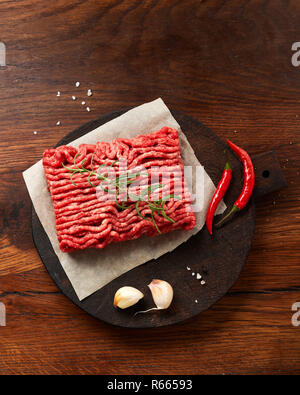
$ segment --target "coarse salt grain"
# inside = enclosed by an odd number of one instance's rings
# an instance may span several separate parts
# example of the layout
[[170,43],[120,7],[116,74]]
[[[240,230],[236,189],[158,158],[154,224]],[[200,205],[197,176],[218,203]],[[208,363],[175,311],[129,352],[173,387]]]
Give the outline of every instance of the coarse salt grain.
[[61,96],[61,92],[59,90],[57,93],[57,97],[60,97]]
[[91,107],[87,107],[86,109],[89,113],[91,111],[90,108]]
[[84,101],[82,101],[81,104],[84,105],[87,103]]
[[195,303],[198,303],[198,301],[199,300],[195,299]]
[[35,134],[35,135],[39,133],[36,131],[34,131],[33,134]]
[[205,285],[206,282],[203,280],[201,281],[201,285]]
[[199,280],[203,277],[198,273],[197,272],[196,278]]
[[61,122],[59,121],[55,124],[58,126],[62,125],[61,124]]
[[74,96],[72,96],[72,100],[74,100],[75,102],[76,98],[75,96]]
[[196,273],[192,272],[192,276],[196,275],[194,274]]
[[80,82],[76,82],[75,86],[78,87],[80,86]]
[[189,272],[191,269],[191,268],[187,266],[186,268]]
[[88,89],[87,94],[87,96],[92,96],[92,94],[93,94],[91,89]]

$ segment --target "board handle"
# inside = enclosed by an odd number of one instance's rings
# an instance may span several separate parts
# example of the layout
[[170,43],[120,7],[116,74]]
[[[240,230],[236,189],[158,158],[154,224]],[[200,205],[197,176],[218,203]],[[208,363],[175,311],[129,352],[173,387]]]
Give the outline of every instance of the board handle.
[[255,177],[256,177],[254,190],[253,195],[255,199],[259,198],[269,193],[279,190],[288,186],[287,182],[285,178],[284,174],[277,156],[273,150],[268,152],[259,154],[252,157],[252,159],[255,171]]

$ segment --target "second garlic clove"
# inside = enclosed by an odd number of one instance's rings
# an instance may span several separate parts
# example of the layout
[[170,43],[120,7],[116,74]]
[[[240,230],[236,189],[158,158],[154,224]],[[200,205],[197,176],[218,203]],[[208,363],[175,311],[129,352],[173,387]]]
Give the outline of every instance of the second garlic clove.
[[173,299],[173,289],[171,285],[167,282],[163,280],[153,279],[151,283],[147,286],[150,288],[152,295],[154,301],[158,309],[167,309],[170,305]]
[[117,292],[115,293],[113,305],[122,309],[128,308],[129,307],[135,304],[141,299],[144,297],[144,294],[137,289],[133,287],[128,286],[124,286],[117,290]]

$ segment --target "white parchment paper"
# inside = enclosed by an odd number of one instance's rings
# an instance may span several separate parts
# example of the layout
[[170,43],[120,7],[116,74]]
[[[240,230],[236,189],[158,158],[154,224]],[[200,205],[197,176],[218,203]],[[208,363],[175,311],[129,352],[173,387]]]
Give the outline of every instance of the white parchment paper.
[[[120,243],[113,243],[101,250],[89,249],[72,253],[64,253],[60,251],[56,233],[54,212],[50,194],[48,190],[41,160],[23,173],[24,179],[36,212],[49,238],[55,252],[79,299],[82,300],[101,288],[120,275],[152,259],[156,259],[162,255],[174,249],[199,231],[204,225],[206,212],[211,198],[215,190],[215,186],[206,172],[201,179],[205,192],[201,198],[203,209],[196,214],[197,224],[195,228],[189,231],[178,230],[151,238],[144,236],[139,239]],[[179,131],[182,158],[185,166],[201,166],[184,134],[161,98],[149,103],[144,104],[133,109],[68,144],[76,147],[83,143],[94,144],[98,141],[110,142],[117,137],[132,138],[140,134],[145,134],[158,130],[164,126],[175,128]],[[217,212],[221,213],[227,208],[222,201]],[[195,170],[192,183],[196,182]]]

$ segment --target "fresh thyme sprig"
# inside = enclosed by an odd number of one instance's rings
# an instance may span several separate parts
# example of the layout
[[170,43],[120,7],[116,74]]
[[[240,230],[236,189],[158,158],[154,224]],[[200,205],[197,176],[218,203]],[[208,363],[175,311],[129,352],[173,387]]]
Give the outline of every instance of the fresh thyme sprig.
[[[93,165],[94,154],[92,155],[90,164],[91,170],[84,167],[84,164],[88,158],[82,160],[79,166],[76,163],[76,159],[81,154],[77,153],[74,158],[74,168],[67,167],[62,163],[63,167],[72,173],[71,176],[71,181],[74,186],[78,186],[73,180],[74,174],[79,174],[88,173],[88,181],[91,186],[95,188],[98,187],[90,181],[91,176],[94,176],[101,181],[99,184],[103,191],[107,193],[109,192],[109,188],[103,187],[102,182],[105,181],[115,187],[116,189],[115,203],[119,209],[124,210],[133,207],[134,203],[129,205],[125,207],[124,200],[121,205],[118,201],[118,196],[122,191],[126,191],[128,186],[135,182],[141,176],[146,174],[141,173],[131,174],[126,173],[120,175],[113,180],[108,177],[109,171],[119,160],[114,161],[108,166],[104,163],[98,167],[97,173],[95,171]],[[135,207],[138,215],[143,219],[152,222],[159,234],[162,234],[154,218],[154,213],[157,213],[158,217],[160,215],[170,222],[175,224],[175,221],[166,214],[164,209],[165,201],[169,200],[172,198],[180,199],[181,198],[173,194],[163,197],[160,199],[151,201],[150,198],[151,194],[156,190],[164,186],[161,184],[155,184],[150,186],[140,193],[140,196],[130,195],[136,199]],[[148,203],[148,207],[151,211],[151,218],[143,216],[140,211],[139,205],[142,201]],[[104,174],[99,173],[99,170],[105,166],[107,166],[107,169]],[[125,189],[122,183],[125,179],[126,182]],[[144,197],[147,193],[147,199]],[[146,173],[147,177],[148,173]]]
[[[81,162],[80,167],[77,166],[76,161],[76,160],[79,155],[79,153],[77,153],[74,158],[74,162],[75,170],[74,168],[70,168],[66,166],[62,163],[62,166],[68,170],[72,173],[71,177],[71,181],[74,186],[78,185],[74,183],[73,178],[74,175],[80,173],[89,173],[88,178],[88,180],[89,184],[93,187],[97,187],[90,181],[90,177],[93,176],[97,177],[97,179],[102,180],[110,181],[109,178],[101,174],[101,172],[99,175],[99,169],[100,169],[107,165],[105,163],[99,166],[97,174],[94,170],[93,165],[93,159],[95,154],[92,155],[91,162],[91,170],[86,169],[83,165],[86,162],[87,158],[86,158]],[[117,160],[116,160],[108,166],[108,169],[112,168],[113,165],[119,161]],[[107,174],[110,172],[108,171],[105,173]]]

